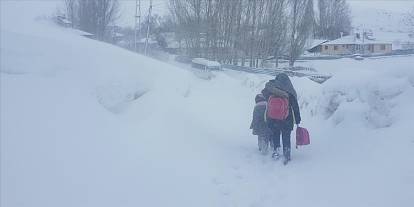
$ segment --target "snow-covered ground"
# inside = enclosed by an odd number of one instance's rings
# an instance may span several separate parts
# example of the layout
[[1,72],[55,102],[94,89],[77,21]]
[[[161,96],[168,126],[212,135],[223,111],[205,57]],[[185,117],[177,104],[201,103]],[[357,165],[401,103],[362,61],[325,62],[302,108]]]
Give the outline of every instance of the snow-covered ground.
[[227,71],[215,73],[215,78],[209,81],[199,79],[187,70],[138,55],[114,46],[85,38],[38,17],[53,11],[55,7],[45,1],[33,2],[1,1],[0,66],[0,117],[1,159],[0,206],[14,207],[31,206],[224,206],[412,206],[414,195],[414,137],[412,133],[414,85],[414,56],[358,60],[348,59],[302,63],[333,74],[333,78],[321,85],[304,78],[293,78],[297,90],[303,118],[303,126],[310,130],[312,145],[293,151],[291,164],[285,166],[257,153],[256,139],[249,130],[255,95],[271,77]]

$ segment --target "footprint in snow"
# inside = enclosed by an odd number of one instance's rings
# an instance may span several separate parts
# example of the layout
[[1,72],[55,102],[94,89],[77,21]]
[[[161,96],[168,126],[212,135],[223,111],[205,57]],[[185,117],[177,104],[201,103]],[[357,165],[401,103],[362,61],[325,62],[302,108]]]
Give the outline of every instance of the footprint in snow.
[[236,178],[239,180],[243,180],[244,178],[244,176],[240,174],[236,174]]
[[213,178],[212,181],[213,184],[218,185],[222,185],[225,183],[220,180],[221,179],[215,178]]
[[265,206],[265,203],[263,199],[259,199],[261,200],[254,201],[248,205],[250,206],[248,207],[260,207]]
[[218,178],[214,178],[210,181],[212,181],[212,183],[218,187],[218,191],[219,191],[221,195],[226,196],[226,197],[230,195],[231,190]]
[[232,166],[232,169],[237,171],[238,170],[241,168],[238,166]]
[[225,189],[221,190],[222,195],[227,196],[231,195],[230,194],[230,191],[228,189]]

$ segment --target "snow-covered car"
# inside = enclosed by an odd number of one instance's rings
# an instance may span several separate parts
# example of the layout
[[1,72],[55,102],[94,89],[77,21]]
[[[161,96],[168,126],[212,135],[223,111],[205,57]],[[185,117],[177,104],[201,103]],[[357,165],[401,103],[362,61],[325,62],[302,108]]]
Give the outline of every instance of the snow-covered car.
[[220,63],[216,61],[212,61],[202,58],[194,58],[191,62],[192,68],[202,69],[203,70],[210,70],[208,71],[215,70],[221,70],[221,66],[222,67]]
[[353,59],[358,60],[364,60],[364,57],[360,56],[362,55],[356,54],[352,56]]

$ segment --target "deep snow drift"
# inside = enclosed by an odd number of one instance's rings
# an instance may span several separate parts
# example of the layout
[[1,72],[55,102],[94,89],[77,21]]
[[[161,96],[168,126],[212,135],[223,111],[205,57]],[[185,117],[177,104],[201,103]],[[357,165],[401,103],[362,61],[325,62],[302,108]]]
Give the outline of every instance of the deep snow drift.
[[[349,59],[301,63],[332,73],[334,77],[321,86],[305,78],[292,78],[298,92],[305,127],[310,129],[312,145],[292,151],[292,162],[286,167],[257,152],[256,137],[252,136],[249,128],[255,95],[270,77],[228,71],[215,73],[215,78],[209,81],[198,79],[189,71],[147,58],[110,45],[81,37],[67,29],[60,28],[45,20],[34,19],[54,8],[47,4],[11,2],[1,2],[1,71],[0,76],[1,206],[224,206],[412,206],[414,194],[414,137],[411,132],[414,111],[412,107],[414,91],[414,56],[374,59],[359,61]],[[25,10],[24,15],[17,11]]]

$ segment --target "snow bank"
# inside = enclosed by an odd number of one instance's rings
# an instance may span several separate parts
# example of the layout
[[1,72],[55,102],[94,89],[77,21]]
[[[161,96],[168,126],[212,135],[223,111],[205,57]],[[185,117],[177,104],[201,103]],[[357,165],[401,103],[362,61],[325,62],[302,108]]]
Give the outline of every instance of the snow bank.
[[[325,118],[330,120],[336,125],[345,122],[354,123],[355,126],[365,125],[374,128],[378,128],[389,127],[396,122],[401,115],[399,109],[404,108],[406,102],[399,102],[398,100],[411,93],[413,88],[412,79],[414,74],[412,71],[412,65],[414,65],[414,59],[411,55],[406,57],[382,58],[377,58],[367,59],[361,62],[350,59],[331,61],[314,61],[313,66],[324,71],[329,71],[334,74],[333,78],[321,86],[320,97],[309,97],[305,101],[313,106],[310,109],[314,114],[317,113]],[[306,98],[308,94],[303,94]]]

